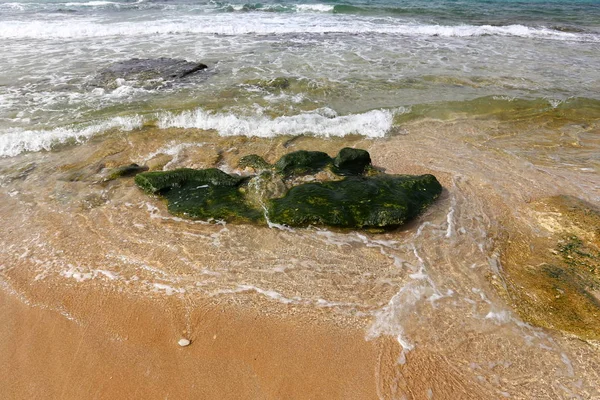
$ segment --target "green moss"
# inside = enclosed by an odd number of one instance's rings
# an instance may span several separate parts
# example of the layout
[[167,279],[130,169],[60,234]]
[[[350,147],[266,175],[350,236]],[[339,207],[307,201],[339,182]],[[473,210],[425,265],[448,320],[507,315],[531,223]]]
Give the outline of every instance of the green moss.
[[147,193],[154,194],[187,184],[198,185],[208,184],[216,186],[235,186],[239,184],[243,178],[230,175],[218,169],[214,168],[199,170],[185,168],[171,171],[159,171],[147,172],[136,175],[135,179],[135,183]]
[[238,165],[239,168],[252,168],[257,171],[266,170],[273,167],[261,157],[255,154],[244,156],[239,160]]
[[271,200],[268,209],[269,218],[273,222],[292,226],[325,225],[344,227],[371,228],[397,226],[416,216],[440,195],[442,187],[433,175],[411,176],[398,176],[382,175],[374,177],[349,177],[341,181],[304,184],[290,189],[285,197]]
[[350,148],[342,148],[333,161],[333,168],[334,172],[340,175],[362,175],[371,164],[371,159],[369,154],[366,150]]
[[276,171],[286,176],[312,174],[320,171],[332,162],[331,158],[327,153],[316,151],[309,151],[301,150],[295,152],[289,153],[280,158],[275,164]]
[[[417,215],[441,193],[442,187],[433,175],[411,176],[394,176],[382,174],[374,176],[349,176],[341,180],[301,184],[288,190],[284,177],[317,172],[331,164],[331,158],[324,152],[298,151],[283,156],[272,169],[264,170],[257,176],[244,178],[230,175],[215,168],[202,170],[182,169],[171,171],[157,171],[140,173],[135,178],[136,184],[147,193],[158,195],[166,199],[169,211],[174,214],[197,219],[220,219],[228,221],[255,222],[264,222],[263,207],[266,207],[271,221],[292,226],[321,225],[354,228],[378,229],[400,225]],[[367,152],[348,149],[346,160],[353,173],[365,168],[370,158]],[[239,165],[265,166],[266,162],[259,156],[253,155],[242,158]],[[294,184],[292,179],[287,185]]]
[[136,184],[146,192],[152,194],[158,194],[167,200],[168,210],[174,214],[196,219],[219,219],[229,221],[255,221],[262,218],[262,212],[248,205],[239,185],[245,180],[240,177],[230,175],[218,169],[212,168],[203,170],[183,169],[171,171],[157,171],[138,174],[135,179]]

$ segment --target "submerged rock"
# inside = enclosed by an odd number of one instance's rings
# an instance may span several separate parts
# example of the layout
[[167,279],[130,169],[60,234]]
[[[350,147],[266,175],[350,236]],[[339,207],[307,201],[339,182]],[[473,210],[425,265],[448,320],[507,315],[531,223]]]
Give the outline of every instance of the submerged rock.
[[138,164],[132,163],[132,164],[119,167],[115,168],[108,172],[106,176],[105,181],[113,180],[118,178],[125,177],[130,177],[150,169],[146,166],[139,166]]
[[238,167],[243,169],[248,168],[254,169],[256,171],[260,171],[270,169],[273,167],[260,156],[255,154],[251,154],[241,158],[238,163]]
[[536,325],[565,332],[586,340],[600,340],[600,209],[591,204],[570,196],[558,196],[540,200],[532,204],[533,214],[538,221],[543,234],[537,232],[532,236],[524,236],[520,233],[514,234],[503,250],[503,270],[507,293],[519,315],[526,321]]
[[207,68],[205,64],[195,62],[191,62],[181,59],[164,58],[150,59],[141,59],[133,58],[133,59],[117,62],[105,68],[101,69],[90,83],[90,86],[113,89],[119,86],[118,80],[134,81],[136,86],[148,88],[161,86],[165,82],[183,78]]
[[[215,168],[202,170],[184,169],[163,172],[157,171],[138,174],[135,179],[136,184],[149,194],[155,194],[167,199],[169,212],[190,218],[266,222],[265,215],[273,222],[292,226],[323,225],[347,228],[379,229],[401,225],[419,214],[437,198],[443,189],[433,175],[412,176],[379,174],[370,176],[364,174],[370,165],[370,156],[365,150],[343,149],[337,157],[337,166],[328,154],[315,151],[297,151],[284,156],[272,167],[257,155],[243,157],[239,166],[249,166],[262,172],[258,175],[246,178],[228,174]],[[335,174],[334,171],[343,171],[346,177]],[[308,184],[303,180],[312,180]],[[311,177],[306,174],[317,174]]]
[[291,83],[289,78],[281,77],[276,77],[278,78],[259,80],[250,80],[245,82],[246,85],[254,86],[267,91],[281,90],[289,88]]

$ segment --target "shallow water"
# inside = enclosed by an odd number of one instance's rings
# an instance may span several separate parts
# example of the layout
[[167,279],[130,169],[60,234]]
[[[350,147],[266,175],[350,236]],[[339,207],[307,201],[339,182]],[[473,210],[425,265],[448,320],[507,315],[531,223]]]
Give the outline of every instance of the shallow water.
[[[600,186],[597,165],[589,164],[588,153],[598,154],[598,123],[576,129],[570,125],[553,130],[534,120],[519,127],[525,138],[514,135],[515,123],[466,118],[452,121],[422,121],[403,124],[404,134],[376,140],[357,137],[322,139],[308,137],[271,139],[235,137],[225,138],[203,131],[149,128],[127,134],[115,133],[85,144],[45,153],[31,153],[2,160],[2,214],[10,231],[1,239],[4,285],[17,285],[24,272],[33,285],[100,285],[146,297],[179,296],[188,300],[210,298],[250,305],[259,303],[264,312],[293,313],[293,309],[312,310],[330,321],[364,325],[367,339],[383,335],[395,336],[404,349],[398,362],[410,366],[411,351],[419,347],[444,355],[451,366],[492,394],[520,398],[542,397],[597,396],[596,351],[592,345],[526,324],[503,298],[502,237],[516,231],[537,235],[544,229],[532,215],[529,205],[533,199],[559,194],[570,194],[597,203]],[[302,148],[319,148],[333,154],[346,144],[369,149],[375,164],[390,173],[435,173],[446,188],[441,198],[419,219],[397,231],[381,234],[311,228],[262,227],[185,220],[169,215],[159,199],[150,198],[137,189],[130,178],[103,183],[104,172],[114,164],[151,162],[158,153],[171,156],[166,168],[219,166],[233,173],[238,158],[254,151],[273,161],[283,153]],[[558,143],[561,129],[579,138],[580,153]],[[535,149],[553,139],[556,146],[548,146],[549,155]]]

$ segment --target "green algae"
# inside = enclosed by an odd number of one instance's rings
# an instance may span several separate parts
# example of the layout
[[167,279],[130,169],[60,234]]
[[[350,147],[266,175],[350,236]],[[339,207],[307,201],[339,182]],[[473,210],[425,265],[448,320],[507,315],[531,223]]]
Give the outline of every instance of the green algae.
[[285,176],[312,174],[322,170],[333,161],[327,153],[316,151],[312,151],[300,150],[285,155],[278,160],[274,165],[277,172],[278,172]]
[[154,194],[185,185],[203,185],[205,184],[213,186],[237,186],[243,178],[230,175],[216,168],[199,170],[184,168],[171,171],[154,171],[136,175],[135,183],[147,193]]
[[366,172],[367,168],[371,166],[371,161],[370,154],[366,151],[361,149],[347,148],[342,148],[333,161],[333,171],[339,175],[361,175]]
[[340,181],[303,184],[290,189],[285,197],[271,200],[268,210],[269,219],[273,222],[292,226],[325,225],[340,227],[379,228],[397,226],[416,216],[440,195],[442,187],[433,175],[413,176],[399,176],[381,175],[373,177],[349,177]]
[[[370,171],[370,155],[364,150],[346,148],[341,150],[334,161],[327,153],[301,150],[284,155],[272,166],[259,156],[253,155],[241,157],[239,165],[261,171],[258,175],[247,177],[231,175],[215,168],[201,170],[185,169],[145,172],[136,175],[135,182],[146,193],[160,196],[166,200],[168,209],[173,214],[195,219],[266,223],[265,213],[271,222],[293,226],[324,225],[347,228],[379,229],[398,226],[419,214],[440,195],[442,187],[433,175],[416,176],[379,174],[366,176],[365,172]],[[318,174],[312,177],[302,178],[308,174]],[[331,180],[318,181],[326,178]],[[326,174],[319,173],[326,170]]]
[[238,165],[239,168],[251,168],[257,171],[266,170],[272,168],[271,164],[267,163],[261,156],[254,154],[244,156],[239,160]]

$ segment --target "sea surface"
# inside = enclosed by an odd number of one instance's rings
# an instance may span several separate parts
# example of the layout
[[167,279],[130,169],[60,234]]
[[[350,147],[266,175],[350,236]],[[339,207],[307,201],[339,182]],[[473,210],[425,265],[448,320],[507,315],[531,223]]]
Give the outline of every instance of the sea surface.
[[[600,113],[600,2],[596,0],[517,1],[499,0],[442,1],[266,2],[259,3],[200,1],[44,1],[0,2],[0,39],[3,43],[0,60],[0,156],[12,156],[25,151],[38,151],[69,140],[83,141],[110,129],[132,130],[150,122],[160,127],[193,127],[216,130],[222,135],[274,136],[279,134],[337,136],[356,134],[383,138],[400,120],[453,113],[484,113],[493,110],[525,109],[541,113],[557,108],[585,107],[590,114]],[[110,91],[88,86],[94,73],[112,62],[135,58],[171,57],[203,62],[210,70],[191,85],[167,85],[159,90],[150,90],[133,81],[123,81]],[[248,83],[281,77],[293,82],[287,90],[267,91]]]
[[[141,297],[179,299],[188,307],[200,307],[204,298],[252,306],[269,314],[307,312],[342,325],[364,328],[367,341],[386,335],[396,338],[402,350],[397,365],[406,366],[421,349],[437,356],[442,364],[490,398],[553,399],[600,399],[599,341],[575,339],[521,307],[516,298],[536,300],[535,273],[551,254],[546,245],[570,232],[548,198],[571,195],[597,207],[600,202],[600,0],[269,1],[258,3],[203,1],[140,1],[0,1],[0,289],[33,307],[50,309],[83,326],[87,317],[58,295],[64,287],[83,294],[88,284]],[[104,180],[111,168],[135,162],[159,169],[218,167],[235,174],[238,158],[256,152],[272,163],[287,152],[300,149],[321,150],[333,155],[346,146],[368,149],[375,165],[389,173],[433,173],[445,188],[438,201],[411,224],[382,234],[311,227],[258,226],[187,220],[170,215],[161,201],[143,194],[130,179]],[[208,68],[186,78],[153,82],[119,79],[106,86],[94,84],[98,72],[116,62],[163,57],[206,63]],[[600,302],[600,282],[585,298]],[[401,376],[380,383],[401,385]],[[565,295],[560,286],[550,299]],[[396,388],[384,387],[381,393],[395,393]]]

